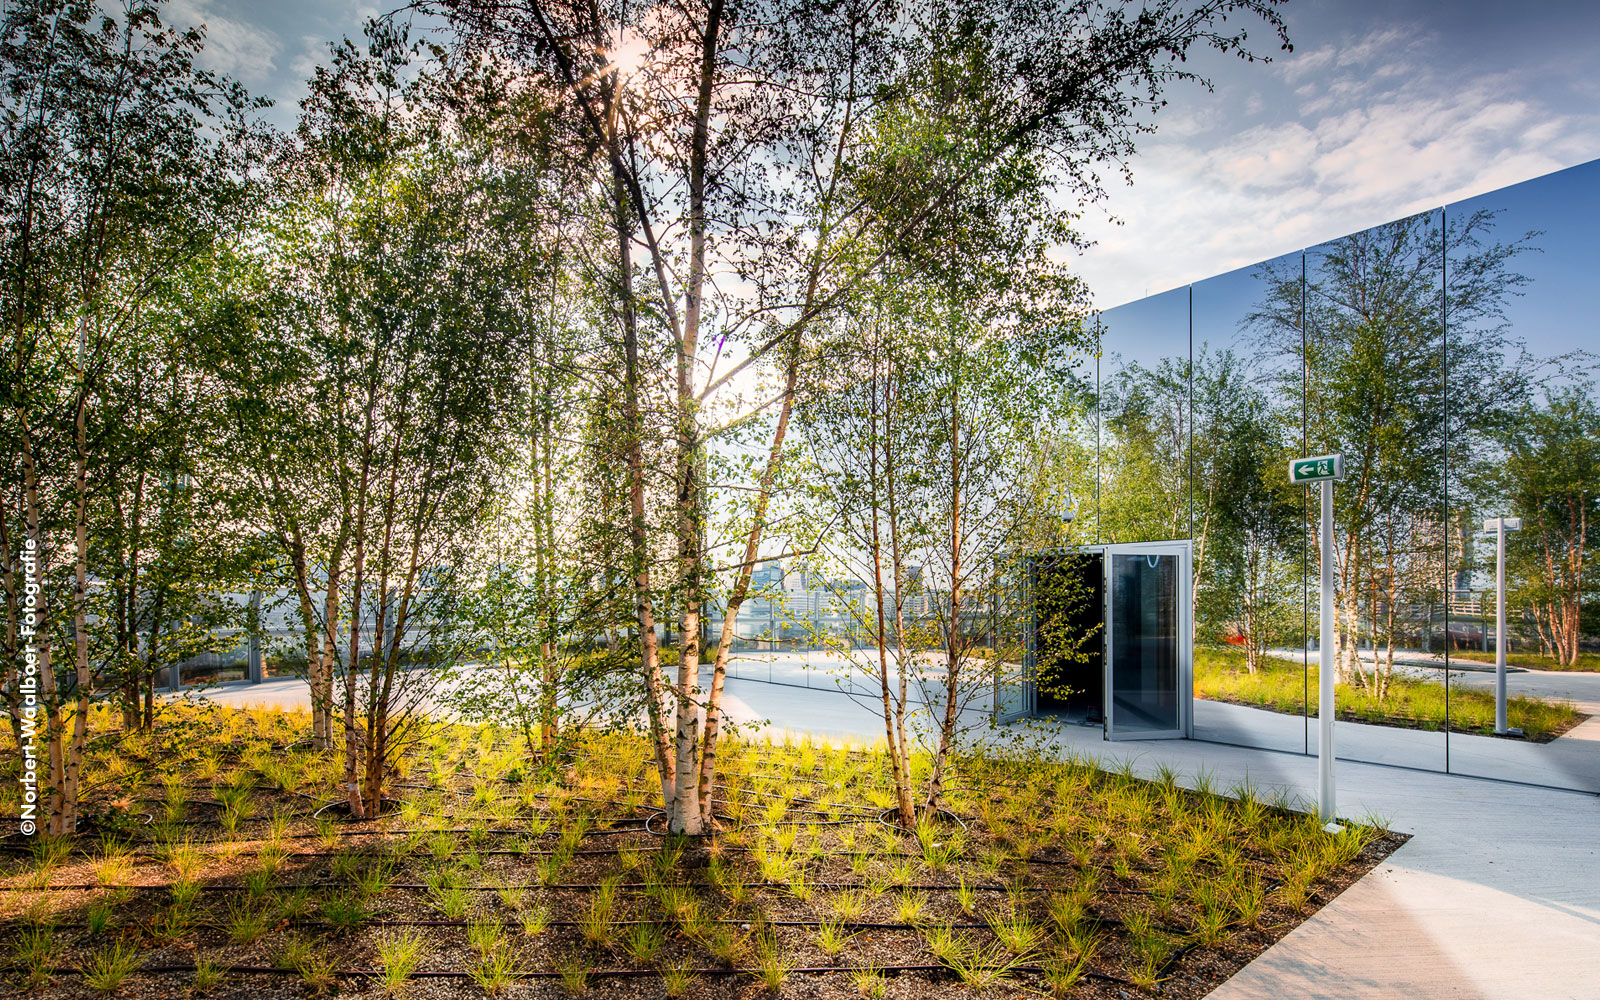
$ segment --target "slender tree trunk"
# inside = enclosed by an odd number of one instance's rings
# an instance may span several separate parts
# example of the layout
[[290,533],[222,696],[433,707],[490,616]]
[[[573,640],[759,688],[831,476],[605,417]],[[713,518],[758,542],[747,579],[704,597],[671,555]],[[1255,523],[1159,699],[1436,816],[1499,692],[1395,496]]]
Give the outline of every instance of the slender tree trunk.
[[1550,627],[1553,623],[1551,609],[1549,605],[1536,600],[1529,603],[1533,621],[1535,634],[1539,641],[1541,654],[1553,657],[1557,656],[1555,647],[1551,637]]
[[[1204,515],[1201,520],[1201,528],[1194,543],[1193,550],[1194,565],[1192,569],[1193,576],[1191,590],[1191,622],[1199,621],[1198,598],[1205,571],[1209,566],[1207,559],[1207,544],[1209,537],[1212,513],[1215,507],[1215,493],[1220,476],[1213,475],[1206,496]],[[1180,533],[1175,533],[1173,537],[1181,537]]]
[[[640,363],[637,326],[637,308],[633,296],[630,236],[626,222],[627,192],[620,170],[614,167],[613,191],[619,252],[619,276],[621,287],[621,318],[624,342],[624,413],[629,512],[628,535],[632,567],[635,619],[639,631],[642,675],[646,692],[646,705],[651,741],[662,790],[664,807],[670,813],[677,792],[666,728],[669,710],[666,690],[660,673],[652,591],[648,531],[645,508],[645,481]],[[613,154],[613,163],[619,163],[619,154]]]
[[37,467],[33,452],[31,427],[26,412],[18,408],[18,420],[24,479],[24,496],[27,537],[33,542],[35,559],[34,583],[38,590],[33,636],[36,640],[39,699],[45,710],[46,754],[50,787],[38,789],[38,798],[46,832],[58,832],[54,819],[54,801],[59,784],[58,776],[62,770],[61,723],[52,656],[53,648],[47,585],[50,556],[42,530]]
[[[728,662],[741,608],[747,597],[763,534],[771,495],[791,418],[800,362],[800,332],[798,328],[786,358],[784,394],[768,455],[760,480],[750,529],[734,585],[729,595],[716,651],[710,692],[707,702],[699,781],[699,798],[703,822],[710,824],[716,760],[721,721],[721,705]],[[812,292],[815,285],[815,271],[813,271]]]
[[[421,570],[422,535],[429,518],[428,511],[432,505],[431,491],[425,490],[418,502],[419,512],[414,521],[409,546],[408,560],[393,624],[390,628],[387,652],[383,657],[381,685],[376,686],[373,711],[375,717],[374,736],[367,754],[367,783],[365,794],[369,817],[381,815],[383,790],[387,774],[387,761],[393,746],[392,713],[393,685],[399,668],[398,658],[410,625],[411,612],[416,598],[416,583]],[[434,466],[431,461],[423,477],[425,483],[433,478]],[[374,667],[376,671],[379,649],[374,648]]]
[[292,572],[301,616],[302,632],[306,652],[308,685],[311,704],[313,746],[326,750],[326,711],[325,684],[315,610],[309,587],[306,559],[303,546],[296,544],[290,547]]
[[[147,687],[146,726],[153,729],[153,696],[154,678],[160,662],[163,648],[161,638],[166,630],[166,589],[162,588],[158,591],[155,599],[152,603],[148,620],[148,639],[143,656],[143,672],[148,682]],[[180,661],[174,660],[167,668],[174,673],[169,676],[177,676]],[[177,679],[181,684],[181,675]]]
[[894,711],[899,754],[909,797],[911,784],[911,760],[906,713],[908,701],[908,675],[912,668],[905,642],[906,630],[904,614],[906,582],[898,510],[899,506],[897,481],[898,443],[895,419],[898,405],[898,377],[892,352],[888,364],[886,383],[886,402],[884,414],[885,468],[885,482],[894,593],[896,664],[898,687]]
[[[872,509],[872,590],[877,601],[878,676],[882,679],[883,707],[883,729],[894,781],[894,803],[900,827],[907,830],[917,825],[917,808],[912,801],[910,785],[910,760],[906,757],[904,735],[904,702],[890,698],[890,640],[883,601],[883,544],[880,511],[883,505],[878,496],[878,409],[877,386],[872,386],[872,421],[867,439],[870,459],[867,471]],[[886,443],[890,426],[885,412],[882,441]],[[885,383],[885,404],[891,401]],[[903,681],[905,664],[899,664]],[[885,475],[889,469],[885,458]]]
[[1359,655],[1360,627],[1360,590],[1355,586],[1350,586],[1343,596],[1343,616],[1345,624],[1343,659],[1343,669],[1338,679],[1342,683],[1356,683],[1365,691],[1371,692],[1370,680]]
[[1396,605],[1398,594],[1396,583],[1398,577],[1391,566],[1385,589],[1386,605],[1384,613],[1385,629],[1385,656],[1379,692],[1380,699],[1387,697],[1392,682],[1396,642]]
[[362,798],[366,817],[377,817],[381,811],[381,794],[389,728],[388,696],[393,667],[398,653],[400,634],[395,630],[391,639],[388,620],[390,596],[391,550],[397,495],[400,443],[405,432],[405,410],[403,406],[398,426],[391,430],[392,444],[389,457],[389,474],[383,510],[383,534],[380,546],[377,612],[375,617],[369,685]]
[[[135,477],[131,518],[124,522],[117,482],[113,481],[111,489],[119,530],[123,524],[128,524],[130,537],[126,562],[127,578],[118,597],[118,612],[121,632],[116,645],[119,653],[131,667],[137,666],[125,680],[124,730],[147,730],[153,726],[153,720],[145,721],[149,713],[142,712],[141,699],[145,686],[147,666],[138,654],[139,611],[138,600],[143,554],[142,533],[146,476],[142,468]],[[119,558],[116,572],[121,574],[125,562]],[[168,510],[173,499],[169,491]]]
[[[289,554],[292,578],[300,609],[307,661],[307,678],[311,704],[313,746],[324,751],[332,746],[331,712],[333,701],[331,688],[337,616],[339,568],[346,534],[342,512],[338,535],[329,559],[323,629],[318,630],[307,546],[298,517],[290,513],[291,507],[275,468],[268,470],[271,495],[280,519],[275,527],[280,542]],[[325,633],[325,638],[319,638],[319,632]]]
[[92,678],[89,665],[89,640],[87,614],[87,568],[89,549],[87,518],[88,500],[87,398],[80,396],[76,419],[75,501],[75,587],[74,600],[75,682],[72,731],[61,782],[58,834],[67,835],[75,832],[82,761],[87,739],[88,715],[92,693]]
[[372,454],[371,441],[373,430],[374,389],[370,386],[362,445],[353,541],[354,545],[351,592],[351,610],[348,661],[345,672],[344,695],[344,739],[345,749],[344,776],[346,797],[353,818],[365,819],[364,803],[360,791],[359,776],[361,757],[360,733],[357,723],[357,673],[360,666],[361,604],[366,544],[366,530],[367,496]]
[[723,0],[711,0],[701,38],[694,125],[689,158],[688,201],[689,271],[684,288],[684,322],[676,347],[676,416],[677,548],[683,612],[680,657],[676,690],[675,793],[668,826],[676,832],[698,835],[704,826],[699,797],[700,720],[698,694],[701,595],[703,590],[702,499],[699,479],[698,402],[695,392],[694,374],[706,268],[706,188],[711,104]]
[[669,813],[669,829],[698,836],[703,826],[699,797],[698,753],[700,741],[699,687],[700,597],[702,586],[702,557],[697,450],[693,427],[695,418],[692,381],[693,367],[693,346],[688,344],[678,357],[677,508],[676,528],[683,603],[681,644],[675,692],[674,804]]
[[1365,567],[1358,550],[1359,540],[1351,530],[1346,533],[1343,564],[1336,566],[1335,578],[1338,585],[1336,597],[1336,629],[1339,646],[1336,658],[1336,681],[1345,684],[1359,684],[1364,691],[1370,691],[1368,678],[1359,658],[1360,605],[1362,573]]
[[915,813],[909,776],[901,751],[902,745],[897,725],[896,707],[892,698],[883,571],[883,548],[880,513],[882,506],[878,491],[880,450],[883,446],[880,434],[880,419],[877,389],[878,377],[876,371],[868,388],[871,400],[867,441],[868,455],[869,523],[875,606],[875,637],[878,655],[881,700],[886,739],[886,750],[890,758],[896,801],[897,822],[903,830],[915,826]]
[[116,553],[111,574],[110,588],[112,593],[112,644],[117,665],[116,685],[118,689],[123,731],[131,733],[140,728],[140,697],[142,690],[139,673],[140,661],[136,647],[136,627],[132,620],[138,602],[130,594],[137,584],[129,579],[133,567],[137,565],[135,557],[136,545],[130,542],[123,529],[129,522],[122,501],[120,477],[113,470],[108,485],[113,520],[117,527],[115,538]]
[[560,680],[559,638],[553,640],[556,593],[553,562],[556,550],[554,503],[554,429],[547,409],[543,418],[541,473],[543,480],[543,498],[538,506],[535,531],[542,536],[536,548],[539,599],[541,603],[539,656],[540,660],[540,758],[549,761],[556,750],[558,739],[558,692]]
[[950,523],[950,584],[949,613],[946,640],[946,702],[930,776],[926,806],[930,813],[943,807],[943,772],[955,738],[961,661],[960,617],[963,605],[962,580],[962,501],[961,436],[959,375],[952,378],[949,419]]
[[[793,409],[801,357],[803,325],[795,325],[785,358],[784,387],[780,409],[765,467],[759,481],[755,507],[741,565],[729,595],[714,661],[711,688],[707,699],[698,791],[703,822],[710,828],[715,771],[722,712],[721,707],[728,660],[735,635],[739,613],[746,599],[764,531],[771,494]],[[848,103],[836,148],[829,187],[825,196],[803,302],[802,316],[809,314],[815,302],[831,226],[830,218],[838,172],[853,119],[853,103]]]
[[0,687],[4,692],[9,720],[13,737],[18,746],[22,746],[22,698],[18,687],[20,675],[14,666],[21,664],[23,654],[20,631],[21,600],[24,590],[21,579],[22,565],[19,555],[15,557],[9,528],[11,511],[0,505],[0,559],[4,569],[0,576],[0,586],[4,587],[7,613],[3,670],[0,674]]
[[326,587],[324,594],[323,628],[316,655],[319,661],[318,672],[320,676],[321,694],[313,693],[313,699],[323,704],[322,733],[313,735],[318,748],[330,750],[333,746],[334,693],[333,686],[338,664],[337,638],[338,624],[342,616],[342,570],[344,550],[348,542],[347,520],[342,525],[328,563]]
[[1558,662],[1566,666],[1577,663],[1580,651],[1581,609],[1583,590],[1583,573],[1587,531],[1587,507],[1582,496],[1568,499],[1570,534],[1566,547],[1563,585],[1560,590],[1562,613],[1561,643],[1558,653]]

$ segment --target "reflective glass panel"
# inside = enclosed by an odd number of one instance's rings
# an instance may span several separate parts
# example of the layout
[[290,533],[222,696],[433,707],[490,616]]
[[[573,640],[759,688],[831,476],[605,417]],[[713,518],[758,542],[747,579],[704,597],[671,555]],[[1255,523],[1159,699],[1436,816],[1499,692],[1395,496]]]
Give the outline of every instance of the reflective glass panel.
[[1170,554],[1111,554],[1109,651],[1111,659],[1111,723],[1113,735],[1122,737],[1171,732],[1182,728],[1179,686],[1181,676],[1179,636],[1180,558]]
[[1194,732],[1198,738],[1298,752],[1307,750],[1306,532],[1305,491],[1288,484],[1287,462],[1304,451],[1302,284],[1303,255],[1298,252],[1208,279],[1193,286],[1192,445],[1192,519],[1194,526],[1195,691]]
[[1189,289],[1184,287],[1134,302],[1102,313],[1099,413],[1099,506],[1098,542],[1129,542],[1190,538],[1188,464]]
[[[1450,661],[1450,769],[1455,772],[1600,792],[1600,788],[1600,596],[1594,591],[1594,557],[1600,529],[1600,394],[1597,390],[1593,298],[1600,253],[1593,235],[1600,222],[1600,160],[1448,206],[1449,513],[1448,620],[1439,654]],[[1504,517],[1521,526],[1506,533],[1502,575],[1495,528]],[[1497,697],[1502,652],[1504,702]]]
[[[1443,665],[1427,653],[1444,581],[1444,345],[1441,303],[1443,273],[1442,214],[1435,210],[1388,223],[1309,249],[1306,256],[1304,361],[1307,449],[1310,454],[1342,453],[1347,477],[1335,485],[1332,553],[1314,545],[1307,579],[1316,582],[1321,558],[1331,556],[1335,569],[1334,635],[1338,719],[1335,746],[1340,757],[1415,767],[1444,769],[1446,709]],[[1306,672],[1311,703],[1319,690],[1315,658]],[[1316,731],[1312,726],[1309,749],[1316,750]]]

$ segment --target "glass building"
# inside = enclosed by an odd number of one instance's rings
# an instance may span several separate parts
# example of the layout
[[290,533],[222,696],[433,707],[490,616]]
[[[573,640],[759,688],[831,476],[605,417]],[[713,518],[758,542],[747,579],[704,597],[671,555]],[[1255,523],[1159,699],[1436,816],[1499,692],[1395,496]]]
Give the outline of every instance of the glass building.
[[[1600,792],[1600,631],[1600,396],[1600,325],[1591,304],[1600,267],[1600,160],[1400,219],[1106,311],[1098,317],[1099,352],[1083,375],[1095,388],[1081,414],[1061,432],[1082,459],[1073,487],[1072,540],[1082,547],[1189,538],[1194,639],[1192,736],[1301,754],[1316,752],[1318,550],[1316,494],[1288,484],[1287,462],[1297,456],[1341,452],[1349,474],[1335,489],[1336,661],[1340,691],[1337,754],[1344,758]],[[1522,530],[1507,537],[1505,636],[1495,627],[1495,543],[1483,523],[1499,516],[1521,517]],[[1494,651],[1502,641],[1514,666],[1507,674],[1509,733],[1495,734]]]

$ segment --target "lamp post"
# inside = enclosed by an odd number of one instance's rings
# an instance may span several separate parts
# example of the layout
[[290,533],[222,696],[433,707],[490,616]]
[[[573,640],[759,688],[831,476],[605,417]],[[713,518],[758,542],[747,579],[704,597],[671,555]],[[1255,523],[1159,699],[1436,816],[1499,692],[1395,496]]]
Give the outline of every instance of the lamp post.
[[1508,734],[1506,675],[1507,671],[1506,655],[1505,590],[1505,549],[1507,532],[1520,530],[1522,526],[1521,518],[1513,517],[1488,518],[1484,523],[1484,531],[1495,534],[1496,541],[1496,626],[1495,733],[1502,736]]
[[1334,639],[1333,483],[1346,477],[1341,453],[1292,460],[1289,464],[1290,482],[1297,485],[1321,484],[1319,537],[1320,559],[1319,684],[1319,814],[1326,832],[1339,833],[1344,829],[1337,824],[1334,771],[1335,671],[1333,651]]

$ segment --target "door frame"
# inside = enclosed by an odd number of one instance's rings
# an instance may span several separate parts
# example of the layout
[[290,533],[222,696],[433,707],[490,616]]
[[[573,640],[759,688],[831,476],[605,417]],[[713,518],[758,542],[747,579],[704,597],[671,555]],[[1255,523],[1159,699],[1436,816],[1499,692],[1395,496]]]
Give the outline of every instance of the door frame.
[[[1000,659],[1000,644],[997,633],[992,636],[995,661],[994,666],[991,718],[995,725],[1003,725],[1037,715],[1037,698],[1035,682],[1036,657],[1035,640],[1037,627],[1034,578],[1037,557],[1046,553],[1021,553],[1022,572],[1021,595],[1025,618],[1023,625],[1022,660],[1015,674],[1005,674],[1005,666]],[[1017,687],[1017,699],[1007,708],[1003,709],[1005,687],[1014,680]],[[998,593],[991,598],[998,601]]]
[[[1191,738],[1193,729],[1193,614],[1192,539],[1113,544],[1092,547],[1103,551],[1104,603],[1102,614],[1104,634],[1104,738],[1113,741],[1130,740]],[[1178,679],[1177,728],[1166,730],[1120,734],[1115,731],[1115,693],[1113,675],[1115,635],[1111,612],[1113,596],[1113,561],[1116,555],[1152,555],[1170,555],[1178,557],[1177,598]]]

